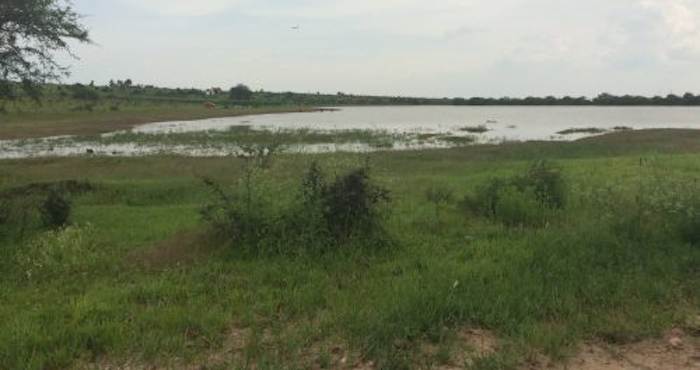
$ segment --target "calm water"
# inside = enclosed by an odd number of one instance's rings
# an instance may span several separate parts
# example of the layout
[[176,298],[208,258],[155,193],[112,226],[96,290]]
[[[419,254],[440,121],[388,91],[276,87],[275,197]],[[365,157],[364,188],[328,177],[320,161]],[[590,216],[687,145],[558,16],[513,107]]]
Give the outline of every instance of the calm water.
[[398,106],[376,107],[346,107],[334,112],[295,113],[212,119],[193,122],[170,122],[145,125],[135,130],[141,132],[181,132],[207,130],[225,130],[232,126],[243,125],[269,129],[306,128],[325,130],[369,129],[405,133],[439,133],[466,134],[459,129],[468,126],[486,125],[490,131],[480,135],[484,139],[509,140],[572,140],[586,135],[558,135],[557,132],[568,129],[592,127],[606,129],[622,126],[638,129],[653,128],[700,128],[700,107],[481,107],[425,106],[408,107]]
[[[661,128],[700,128],[700,107],[523,107],[384,106],[380,107],[344,107],[332,112],[295,113],[208,119],[204,120],[153,123],[137,127],[131,131],[154,134],[217,130],[227,130],[231,127],[245,125],[260,129],[294,129],[305,128],[325,131],[363,129],[412,134],[433,134],[459,136],[476,136],[480,142],[543,140],[574,140],[591,134],[560,135],[556,133],[573,128],[596,128],[608,130],[621,126],[636,129]],[[175,154],[193,156],[211,156],[235,154],[240,150],[235,145],[220,147],[179,146],[136,144],[103,145],[87,142],[72,142],[64,137],[35,140],[0,141],[0,158],[14,158],[81,155],[89,150],[98,155],[136,156],[158,154]],[[301,152],[364,151],[373,149],[361,143],[351,144],[331,144],[297,145],[287,150]],[[430,142],[424,143],[396,142],[393,149],[400,150],[430,147],[444,147],[450,145],[444,142]],[[468,133],[461,128],[485,125],[489,131],[480,134]]]

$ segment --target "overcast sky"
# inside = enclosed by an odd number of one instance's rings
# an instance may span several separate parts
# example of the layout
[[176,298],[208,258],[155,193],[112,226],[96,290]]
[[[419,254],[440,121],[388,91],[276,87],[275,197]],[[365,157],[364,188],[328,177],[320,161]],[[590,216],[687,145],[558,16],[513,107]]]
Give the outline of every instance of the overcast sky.
[[600,92],[654,95],[692,91],[700,94],[700,0],[276,0],[73,0],[77,11],[82,14],[96,44],[75,47],[80,60],[70,62],[74,70],[70,81],[106,83],[110,79],[132,79],[137,83],[182,87],[228,87],[240,82],[269,91],[338,92],[422,96],[457,96],[594,95]]

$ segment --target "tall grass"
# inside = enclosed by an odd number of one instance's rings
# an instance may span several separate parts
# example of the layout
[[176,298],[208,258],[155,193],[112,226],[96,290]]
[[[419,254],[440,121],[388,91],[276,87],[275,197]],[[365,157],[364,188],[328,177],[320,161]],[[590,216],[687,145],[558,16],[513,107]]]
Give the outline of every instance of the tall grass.
[[[374,361],[378,369],[405,369],[451,362],[450,353],[461,353],[457,333],[463,328],[487,329],[499,339],[499,353],[474,360],[474,368],[515,368],[524,359],[545,355],[561,360],[585,340],[624,343],[654,336],[673,325],[682,325],[700,302],[700,249],[691,231],[695,229],[697,154],[665,156],[641,163],[637,156],[558,159],[557,166],[534,163],[541,151],[528,147],[535,154],[512,161],[507,153],[467,161],[472,150],[375,154],[369,173],[350,155],[277,156],[268,169],[245,159],[144,158],[140,159],[80,158],[0,162],[0,168],[17,178],[6,189],[23,188],[24,184],[81,176],[96,184],[91,192],[72,194],[72,226],[51,231],[39,226],[22,239],[2,238],[0,246],[7,260],[1,260],[0,321],[0,367],[29,369],[143,365],[169,368],[190,365],[226,368],[304,368],[324,364],[333,369],[344,356],[350,364]],[[203,228],[199,211],[208,201],[226,231],[251,229],[215,240],[182,237]],[[435,183],[453,190],[455,196],[440,207],[441,229],[425,228],[436,220],[434,205],[424,190]],[[168,255],[155,270],[138,259]],[[475,203],[468,213],[454,203],[463,196]],[[370,208],[370,218],[351,226],[358,211]],[[211,179],[208,188],[192,177],[192,172]],[[432,354],[421,350],[426,343],[439,349]],[[241,227],[230,227],[237,216],[244,220]],[[391,190],[391,202],[385,202],[383,189]],[[377,248],[388,238],[393,248]]]

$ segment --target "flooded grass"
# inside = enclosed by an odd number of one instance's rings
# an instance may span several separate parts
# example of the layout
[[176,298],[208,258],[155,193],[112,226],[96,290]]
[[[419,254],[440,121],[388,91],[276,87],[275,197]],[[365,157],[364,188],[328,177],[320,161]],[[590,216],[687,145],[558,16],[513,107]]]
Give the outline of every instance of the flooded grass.
[[469,126],[460,128],[460,131],[464,131],[465,132],[479,134],[484,133],[490,131],[490,129],[485,125],[480,125],[478,126]]
[[156,132],[124,131],[102,135],[72,136],[38,139],[28,139],[0,142],[3,146],[0,158],[15,158],[39,156],[56,156],[90,154],[95,155],[122,155],[131,156],[161,154],[167,153],[198,156],[227,155],[238,153],[243,148],[249,146],[275,147],[288,152],[309,152],[340,151],[363,152],[382,150],[402,150],[465,145],[472,144],[477,141],[471,136],[456,136],[441,134],[400,133],[387,131],[363,129],[345,130],[283,129],[272,129],[258,128],[248,125],[239,125],[220,130],[173,132]]
[[605,129],[592,127],[589,127],[585,128],[572,128],[556,132],[560,135],[585,134],[599,134],[607,132],[607,130]]

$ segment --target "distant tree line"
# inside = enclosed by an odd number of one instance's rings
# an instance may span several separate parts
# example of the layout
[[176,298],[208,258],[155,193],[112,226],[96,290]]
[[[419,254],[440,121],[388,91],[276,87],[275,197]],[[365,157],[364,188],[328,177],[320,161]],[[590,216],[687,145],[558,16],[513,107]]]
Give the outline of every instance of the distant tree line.
[[452,99],[452,105],[513,105],[536,106],[554,106],[558,105],[577,106],[593,105],[594,106],[696,106],[700,105],[700,95],[695,95],[692,93],[687,93],[681,96],[670,94],[666,96],[658,96],[650,97],[634,95],[626,95],[618,96],[606,93],[603,93],[594,98],[580,97],[573,97],[567,96],[559,98],[553,96],[541,97],[511,98],[506,97],[502,98],[487,98],[475,97],[467,99],[463,98],[456,98]]
[[585,97],[557,96],[514,98],[507,97],[497,98],[474,97],[470,98],[431,98],[388,96],[357,95],[340,92],[333,94],[282,92],[271,92],[263,90],[254,90],[243,84],[238,84],[228,89],[213,87],[207,89],[191,88],[168,88],[136,83],[130,79],[109,80],[108,85],[96,86],[93,81],[87,85],[79,84],[67,85],[47,84],[42,87],[43,93],[48,97],[56,95],[62,98],[71,98],[94,102],[104,98],[108,100],[139,100],[190,103],[196,104],[209,101],[225,106],[264,106],[287,105],[322,106],[383,105],[440,105],[473,106],[700,106],[700,95],[693,94],[657,96],[649,97],[633,95],[615,95],[604,93],[592,98]]

